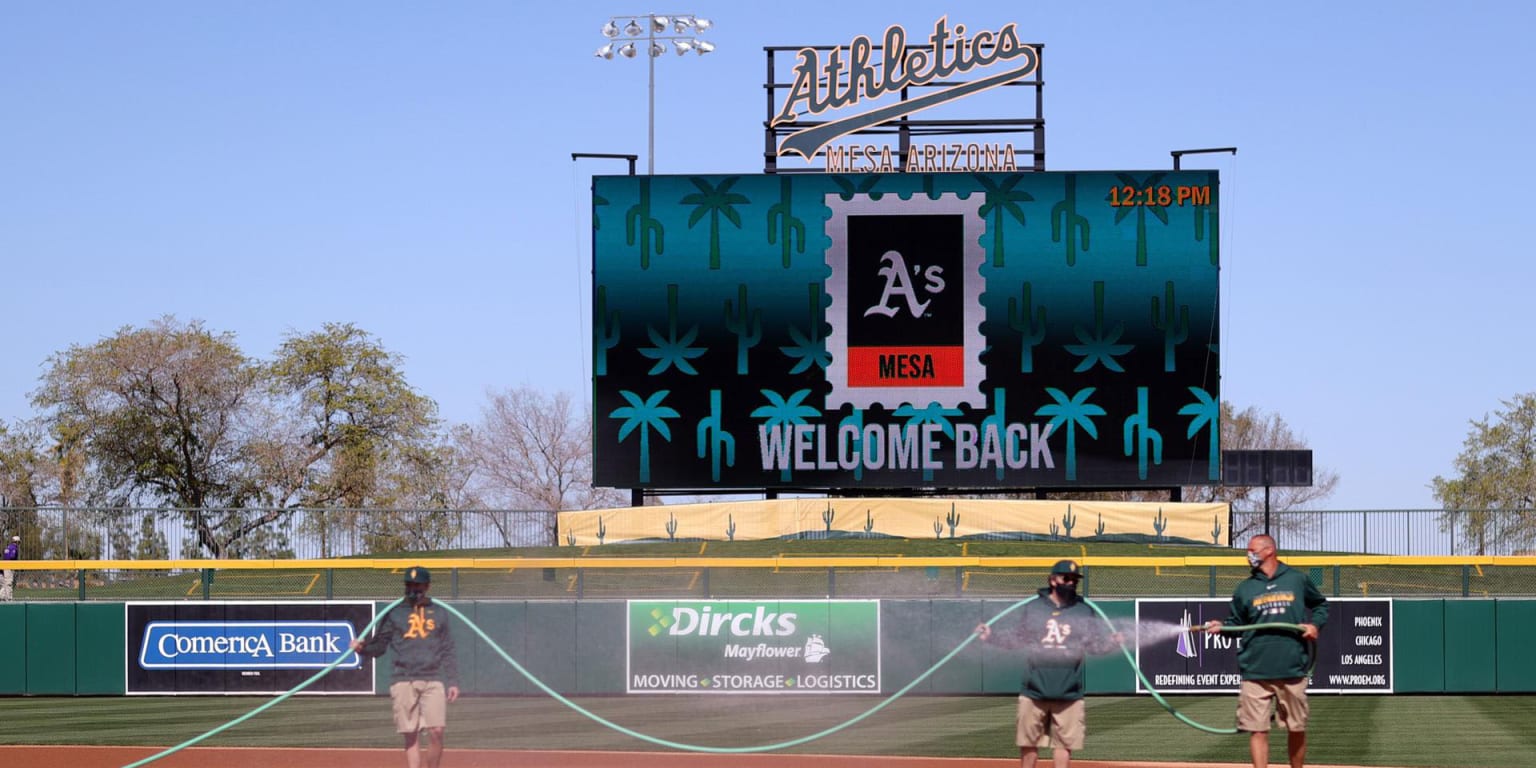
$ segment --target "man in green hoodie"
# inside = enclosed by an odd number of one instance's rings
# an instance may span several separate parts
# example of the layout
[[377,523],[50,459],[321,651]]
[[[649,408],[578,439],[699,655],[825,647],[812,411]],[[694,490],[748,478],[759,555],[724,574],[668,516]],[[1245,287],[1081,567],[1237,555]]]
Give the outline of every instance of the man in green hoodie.
[[[390,649],[394,652],[391,693],[396,730],[404,735],[404,748],[407,768],[438,768],[442,758],[447,705],[457,699],[459,694],[456,653],[448,613],[436,606],[427,595],[432,576],[426,568],[415,566],[405,570],[406,599],[391,610],[379,623],[372,637],[355,639],[350,647],[361,655],[377,658]],[[423,730],[429,735],[429,742],[425,750],[421,750],[419,738]]]
[[990,626],[979,624],[975,631],[982,643],[994,642],[998,647],[1024,649],[1026,665],[1018,705],[1016,743],[1020,748],[1021,768],[1034,768],[1038,759],[1038,748],[1049,734],[1053,739],[1053,768],[1068,768],[1072,752],[1081,750],[1085,740],[1084,667],[1085,655],[1112,651],[1121,640],[1076,593],[1082,576],[1078,562],[1062,559],[1052,567],[1047,587],[1039,591],[1039,597],[1023,606],[1012,633],[1001,634],[993,641]]
[[1241,626],[1268,623],[1298,624],[1300,632],[1285,627],[1244,631],[1239,642],[1238,662],[1242,679],[1237,714],[1237,729],[1250,732],[1250,754],[1253,768],[1269,767],[1269,733],[1272,705],[1275,719],[1288,733],[1288,757],[1291,768],[1304,768],[1306,749],[1306,727],[1309,709],[1306,691],[1319,629],[1326,623],[1328,612],[1327,600],[1306,575],[1279,562],[1274,538],[1266,534],[1251,537],[1246,551],[1252,574],[1235,588],[1228,619],[1207,621],[1206,630],[1212,634],[1220,633],[1225,623]]

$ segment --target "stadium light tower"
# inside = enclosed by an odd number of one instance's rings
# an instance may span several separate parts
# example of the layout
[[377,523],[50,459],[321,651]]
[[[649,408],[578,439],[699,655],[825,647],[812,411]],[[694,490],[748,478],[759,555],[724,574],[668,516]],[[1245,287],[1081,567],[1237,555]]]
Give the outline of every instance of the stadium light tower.
[[714,45],[697,37],[712,27],[711,21],[693,14],[645,14],[613,16],[601,29],[601,34],[610,40],[595,52],[596,57],[611,61],[617,55],[624,58],[634,59],[639,52],[640,35],[644,32],[645,53],[648,64],[648,135],[647,174],[654,174],[654,120],[655,60],[668,51],[668,43],[678,56],[694,53],[701,56],[714,51]]

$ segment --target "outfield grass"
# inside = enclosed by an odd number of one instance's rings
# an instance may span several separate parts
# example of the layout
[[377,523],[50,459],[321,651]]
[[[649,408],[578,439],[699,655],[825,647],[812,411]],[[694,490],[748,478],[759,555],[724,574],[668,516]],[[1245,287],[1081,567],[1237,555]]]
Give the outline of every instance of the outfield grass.
[[[1536,696],[1329,696],[1313,695],[1309,764],[1510,768],[1532,765],[1536,749]],[[160,746],[182,742],[234,719],[271,699],[238,697],[0,698],[0,744],[83,744]],[[597,714],[638,731],[670,740],[721,747],[778,743],[821,731],[860,715],[880,700],[872,697],[685,696],[579,698],[579,703]],[[1012,743],[1013,697],[907,697],[841,732],[788,751],[804,753],[939,756],[1009,757],[1018,754]],[[599,726],[548,698],[465,697],[450,710],[449,747],[509,749],[656,750],[660,748]],[[1147,697],[1090,697],[1087,746],[1075,755],[1084,759],[1235,762],[1246,760],[1246,736],[1210,735],[1180,723]],[[388,747],[398,745],[384,697],[297,697],[206,741],[211,746]],[[1231,726],[1236,697],[1172,697],[1170,701],[1195,720],[1216,727]],[[1277,733],[1272,744],[1274,764],[1282,765],[1283,736]]]

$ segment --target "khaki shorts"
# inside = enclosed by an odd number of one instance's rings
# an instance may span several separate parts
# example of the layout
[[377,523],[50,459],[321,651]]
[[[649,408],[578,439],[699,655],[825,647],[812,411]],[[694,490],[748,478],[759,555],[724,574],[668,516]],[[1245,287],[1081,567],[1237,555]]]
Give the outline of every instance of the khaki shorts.
[[400,733],[415,733],[424,728],[442,728],[446,726],[447,697],[445,685],[439,681],[403,681],[393,683],[390,688],[396,731]]
[[[1051,744],[1072,751],[1082,750],[1084,744],[1085,726],[1085,702],[1081,699],[1069,701],[1051,700],[1036,700],[1019,696],[1016,733],[1016,744],[1023,749]],[[1045,741],[1049,734],[1051,741]]]
[[1285,730],[1295,732],[1305,732],[1309,711],[1305,678],[1282,680],[1241,681],[1237,715],[1237,729],[1248,732],[1266,732],[1270,730],[1271,701],[1274,705],[1274,719]]

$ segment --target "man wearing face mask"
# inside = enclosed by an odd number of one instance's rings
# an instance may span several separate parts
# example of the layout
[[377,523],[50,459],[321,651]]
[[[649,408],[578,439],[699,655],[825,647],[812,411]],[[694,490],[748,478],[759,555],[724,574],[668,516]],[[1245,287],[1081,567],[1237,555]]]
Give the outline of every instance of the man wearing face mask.
[[1276,623],[1299,625],[1300,631],[1284,628],[1249,630],[1242,634],[1238,658],[1241,681],[1237,714],[1237,729],[1250,733],[1250,757],[1254,768],[1266,768],[1269,764],[1269,738],[1271,715],[1288,733],[1287,749],[1290,768],[1304,768],[1306,749],[1306,727],[1309,710],[1306,689],[1319,629],[1326,623],[1328,612],[1327,600],[1307,576],[1279,561],[1274,539],[1266,534],[1251,537],[1246,552],[1252,574],[1235,588],[1228,619],[1210,621],[1204,626],[1209,634],[1220,633],[1224,624],[1245,625]]
[[1121,640],[1076,593],[1082,576],[1078,562],[1062,559],[1052,567],[1046,588],[1039,591],[1039,597],[1019,608],[1019,618],[1012,631],[993,638],[991,628],[982,623],[974,630],[983,643],[1025,650],[1025,668],[1018,705],[1016,736],[1022,768],[1034,768],[1038,759],[1038,749],[1049,735],[1054,748],[1052,758],[1054,768],[1068,768],[1072,752],[1083,748],[1085,737],[1084,671],[1086,655],[1112,652]]
[[[407,569],[404,576],[406,599],[395,607],[381,620],[371,638],[354,640],[350,647],[361,655],[377,658],[390,649],[394,652],[391,691],[395,729],[403,735],[407,768],[438,768],[442,759],[447,705],[457,699],[459,694],[456,653],[448,613],[439,609],[428,596],[431,580],[429,569],[415,566]],[[429,738],[424,750],[419,743],[423,731]]]

